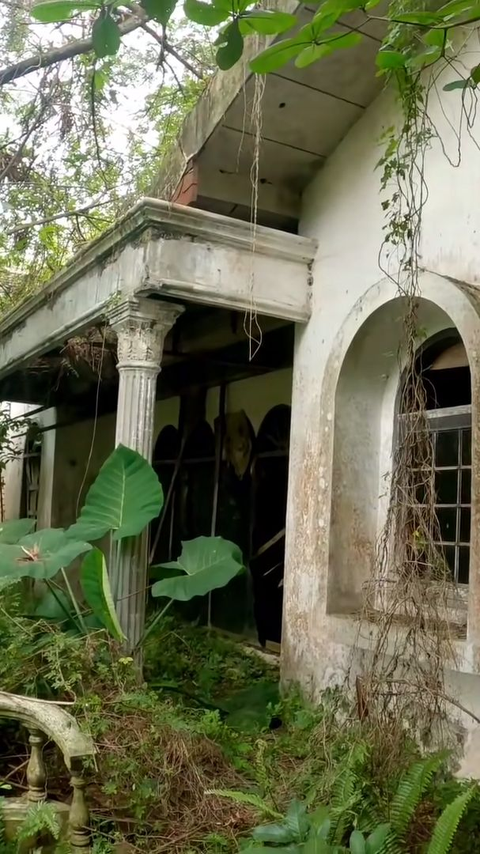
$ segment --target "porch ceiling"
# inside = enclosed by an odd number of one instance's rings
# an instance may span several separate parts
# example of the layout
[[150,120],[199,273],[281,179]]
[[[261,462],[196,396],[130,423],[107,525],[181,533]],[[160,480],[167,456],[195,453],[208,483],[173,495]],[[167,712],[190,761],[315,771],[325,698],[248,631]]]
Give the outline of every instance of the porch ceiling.
[[260,314],[291,321],[306,322],[309,316],[309,296],[310,266],[317,248],[314,241],[259,227],[253,240],[249,224],[214,214],[144,198],[109,232],[90,245],[40,292],[4,318],[0,324],[0,381],[83,330],[103,320],[118,295],[137,295],[241,311],[254,306]]
[[[258,221],[273,227],[295,230],[300,211],[301,194],[307,184],[380,90],[382,83],[376,75],[375,56],[385,32],[383,21],[369,21],[361,11],[356,11],[343,18],[338,32],[360,31],[363,41],[353,48],[335,53],[301,71],[291,62],[278,72],[266,75],[262,104],[259,178]],[[254,157],[255,129],[252,113],[255,81],[249,70],[249,62],[258,50],[252,39],[247,45],[243,62],[229,72],[217,74],[200,100],[185,121],[180,140],[163,165],[153,191],[154,195],[239,218],[250,219],[251,190],[251,169]],[[299,4],[294,0],[282,0],[282,8],[296,13],[300,25],[308,24],[316,10],[315,5]]]

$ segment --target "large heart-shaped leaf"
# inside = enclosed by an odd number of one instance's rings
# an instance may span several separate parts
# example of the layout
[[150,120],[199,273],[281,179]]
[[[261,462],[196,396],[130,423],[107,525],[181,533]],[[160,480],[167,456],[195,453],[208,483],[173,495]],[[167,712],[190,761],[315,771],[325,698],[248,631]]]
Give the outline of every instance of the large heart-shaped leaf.
[[21,539],[32,531],[36,523],[36,519],[28,519],[20,519],[0,522],[0,543],[11,544],[17,544]]
[[17,545],[0,544],[0,577],[29,577],[37,579],[50,579],[62,568],[68,567],[75,558],[91,549],[91,544],[67,537],[63,529],[45,529],[38,532],[27,535]]
[[71,600],[63,590],[59,589],[47,589],[43,596],[37,601],[32,615],[35,619],[40,620],[57,623],[68,629],[76,629],[75,616]]
[[87,603],[101,623],[116,640],[123,641],[125,637],[120,625],[114,604],[104,556],[100,549],[94,547],[85,557],[82,564],[80,574],[80,583]]
[[112,530],[113,540],[117,540],[139,534],[151,520],[158,516],[163,505],[163,492],[156,473],[146,459],[132,449],[119,445],[112,453],[103,465],[95,481],[88,492],[84,506],[76,523],[67,530],[68,537],[96,541]]
[[220,537],[200,537],[182,543],[182,554],[178,560],[154,568],[157,572],[162,568],[171,575],[173,570],[178,570],[182,573],[176,577],[168,577],[155,583],[152,588],[152,595],[156,597],[167,597],[175,600],[188,601],[194,597],[204,595],[213,590],[224,586],[244,569],[242,554],[239,548],[233,543]]

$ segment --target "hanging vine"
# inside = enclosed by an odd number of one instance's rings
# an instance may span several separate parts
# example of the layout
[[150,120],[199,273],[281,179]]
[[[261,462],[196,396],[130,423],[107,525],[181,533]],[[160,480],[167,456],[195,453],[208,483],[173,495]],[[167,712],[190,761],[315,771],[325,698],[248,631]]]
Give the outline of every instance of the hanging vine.
[[[403,326],[398,358],[402,382],[399,405],[399,426],[391,473],[389,506],[379,542],[373,579],[366,586],[365,606],[357,646],[366,647],[362,637],[365,627],[374,625],[372,650],[362,679],[356,682],[362,716],[368,711],[370,720],[403,738],[406,729],[424,742],[449,740],[450,729],[444,726],[450,706],[459,704],[445,692],[445,670],[454,666],[456,632],[450,617],[455,594],[452,578],[439,542],[441,538],[436,509],[432,439],[426,413],[426,395],[419,365],[419,350],[424,334],[419,320],[420,288],[420,245],[423,211],[428,198],[428,187],[425,177],[426,152],[437,138],[445,154],[445,148],[429,115],[429,102],[432,91],[438,93],[437,80],[446,63],[455,64],[454,56],[445,56],[446,37],[443,31],[441,65],[426,73],[405,65],[391,73],[401,110],[400,130],[390,129],[385,136],[385,152],[379,164],[382,168],[381,189],[391,193],[382,204],[386,214],[385,234],[379,254],[379,266],[393,283],[403,304]],[[404,51],[411,35],[405,25],[394,24],[385,50]],[[463,97],[460,122],[456,135],[459,142],[459,165],[462,127],[470,128],[470,117]]]

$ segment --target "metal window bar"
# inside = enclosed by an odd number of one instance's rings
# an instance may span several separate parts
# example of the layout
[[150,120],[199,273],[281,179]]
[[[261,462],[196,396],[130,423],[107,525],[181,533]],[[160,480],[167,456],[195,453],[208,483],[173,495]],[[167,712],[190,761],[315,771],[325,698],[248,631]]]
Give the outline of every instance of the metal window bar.
[[[471,472],[471,440],[467,446],[466,437],[469,432],[471,436],[471,406],[463,406],[432,410],[426,413],[427,422],[432,434],[433,444],[433,475],[437,481],[437,473],[448,472],[457,472],[455,495],[455,502],[436,502],[435,507],[436,513],[440,516],[439,523],[443,518],[445,526],[445,518],[441,511],[455,510],[455,529],[453,539],[445,539],[445,529],[440,530],[440,538],[435,543],[441,548],[450,567],[455,583],[468,583],[468,565],[465,573],[465,566],[461,564],[462,550],[468,550],[468,561],[470,554],[470,531],[467,540],[465,536],[465,530],[462,531],[462,519],[468,518],[467,511],[471,511],[471,494],[469,489],[468,501],[462,500],[462,489],[464,472]],[[456,463],[438,465],[439,436],[447,431],[456,434]],[[400,426],[410,416],[406,415],[399,415]]]

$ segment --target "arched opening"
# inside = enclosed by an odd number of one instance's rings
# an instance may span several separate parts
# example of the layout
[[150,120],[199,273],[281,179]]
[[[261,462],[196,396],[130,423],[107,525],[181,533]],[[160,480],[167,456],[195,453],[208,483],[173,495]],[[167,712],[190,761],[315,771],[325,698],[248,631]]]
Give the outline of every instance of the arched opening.
[[[341,367],[335,395],[333,456],[331,522],[330,528],[327,609],[335,613],[352,613],[362,608],[364,584],[371,578],[374,567],[378,537],[383,527],[390,494],[390,477],[393,449],[397,433],[399,392],[401,377],[399,356],[403,331],[404,299],[393,299],[382,305],[367,318],[350,343]],[[419,349],[419,359],[427,397],[432,430],[439,428],[439,420],[449,415],[454,421],[441,421],[446,433],[438,441],[438,455],[444,443],[450,440],[449,430],[468,429],[455,419],[461,414],[456,407],[470,385],[465,378],[466,365],[458,364],[460,338],[446,312],[430,300],[419,299],[418,322],[428,343]],[[465,566],[464,540],[448,540],[448,546],[457,548],[455,560],[460,579],[460,565]],[[455,508],[446,507],[467,524],[468,513],[462,514],[455,495]],[[457,484],[463,475],[457,474]],[[466,577],[463,567],[461,577]]]

